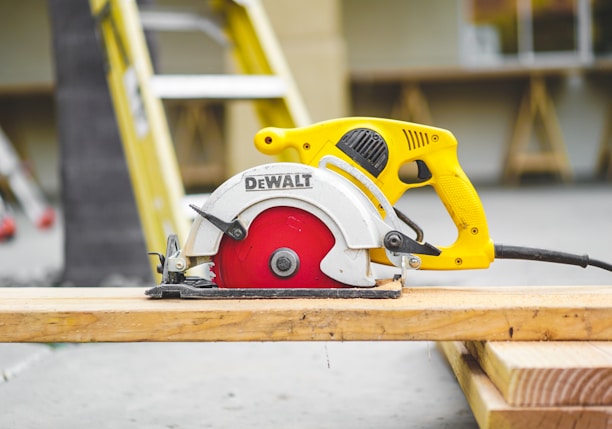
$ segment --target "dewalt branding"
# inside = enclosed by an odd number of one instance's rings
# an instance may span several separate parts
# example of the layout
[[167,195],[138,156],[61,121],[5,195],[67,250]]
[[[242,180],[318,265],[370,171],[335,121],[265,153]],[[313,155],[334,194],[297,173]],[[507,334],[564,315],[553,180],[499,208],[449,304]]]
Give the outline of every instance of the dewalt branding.
[[263,191],[274,190],[297,189],[301,188],[304,189],[312,188],[311,180],[313,175],[306,173],[294,174],[271,174],[244,176],[245,191]]

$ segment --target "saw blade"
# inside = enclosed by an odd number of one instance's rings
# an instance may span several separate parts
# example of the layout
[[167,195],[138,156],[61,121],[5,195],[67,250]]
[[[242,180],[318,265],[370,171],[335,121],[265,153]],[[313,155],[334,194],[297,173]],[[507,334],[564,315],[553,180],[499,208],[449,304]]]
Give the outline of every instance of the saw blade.
[[324,222],[314,215],[304,210],[292,207],[280,206],[267,209],[258,215],[249,226],[247,238],[240,240],[235,240],[226,235],[222,238],[217,254],[211,258],[214,263],[212,270],[216,276],[214,281],[222,288],[335,288],[348,286],[327,276],[321,271],[320,263],[335,243],[335,238]]

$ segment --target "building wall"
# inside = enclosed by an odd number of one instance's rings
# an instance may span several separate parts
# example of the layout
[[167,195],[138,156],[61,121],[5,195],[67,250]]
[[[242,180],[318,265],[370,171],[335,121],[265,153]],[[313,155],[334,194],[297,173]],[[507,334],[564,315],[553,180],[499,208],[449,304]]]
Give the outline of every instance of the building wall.
[[342,0],[342,17],[343,31],[348,49],[348,68],[354,70],[378,68],[382,69],[427,66],[442,66],[455,65],[459,62],[458,27],[457,15],[460,7],[460,2],[455,0],[430,0],[426,1],[416,0]]
[[49,88],[53,82],[51,42],[46,0],[9,0],[0,3],[0,67],[0,92],[22,90],[26,91],[39,90],[44,87]]

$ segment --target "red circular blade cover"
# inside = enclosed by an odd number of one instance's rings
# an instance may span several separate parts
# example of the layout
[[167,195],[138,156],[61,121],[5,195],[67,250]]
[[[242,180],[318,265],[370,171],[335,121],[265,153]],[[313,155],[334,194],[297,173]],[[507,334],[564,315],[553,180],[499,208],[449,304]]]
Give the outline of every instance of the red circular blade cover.
[[[292,207],[281,206],[268,209],[259,214],[250,225],[247,236],[244,240],[238,241],[224,235],[221,241],[218,252],[212,259],[214,263],[212,270],[216,277],[214,281],[222,288],[335,288],[348,286],[325,275],[320,268],[320,262],[334,245],[335,241],[333,234],[321,220],[307,211]],[[289,248],[299,257],[299,269],[290,277],[278,277],[270,267],[270,259],[277,249]]]

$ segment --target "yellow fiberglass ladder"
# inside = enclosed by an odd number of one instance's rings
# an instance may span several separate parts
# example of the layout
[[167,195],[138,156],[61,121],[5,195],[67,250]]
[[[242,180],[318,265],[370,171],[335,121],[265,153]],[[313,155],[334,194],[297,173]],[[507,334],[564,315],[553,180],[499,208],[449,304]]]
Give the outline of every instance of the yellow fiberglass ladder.
[[[188,218],[182,205],[185,194],[176,155],[169,131],[162,100],[192,100],[203,99],[226,100],[252,100],[262,126],[294,127],[308,125],[310,121],[307,111],[297,89],[278,43],[259,0],[213,0],[211,4],[213,12],[219,16],[224,28],[216,27],[212,20],[188,12],[148,9],[139,10],[135,0],[89,0],[106,56],[107,77],[146,243],[149,250],[162,252],[166,247],[166,236],[175,232],[183,243],[186,238],[188,227]],[[202,75],[154,75],[144,32],[145,26],[147,30],[176,31],[202,30],[230,47],[242,74]],[[151,258],[152,269],[156,272],[156,262]],[[291,160],[290,154],[286,154],[281,160]]]

